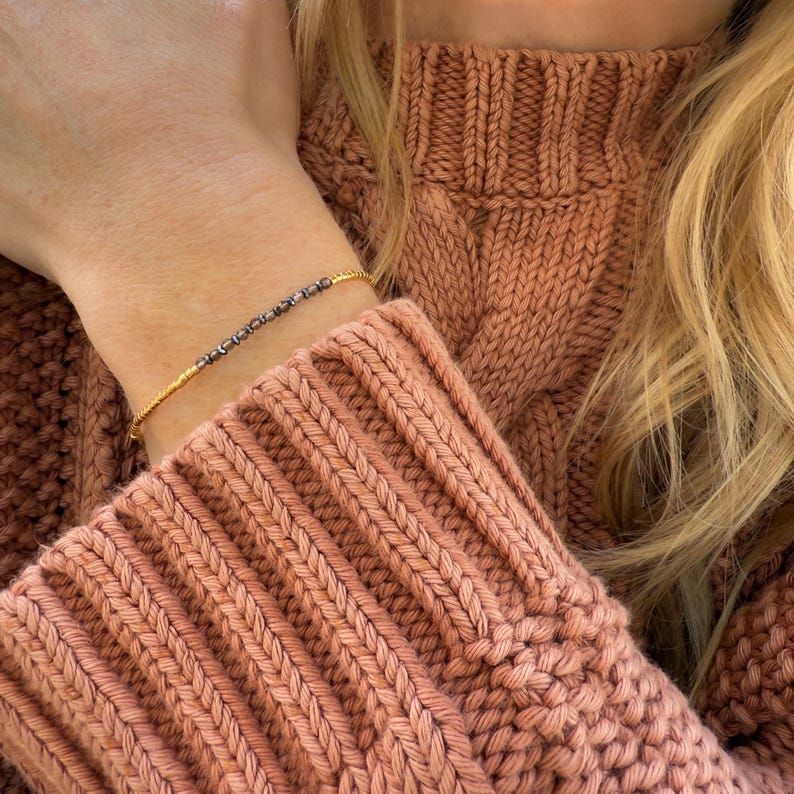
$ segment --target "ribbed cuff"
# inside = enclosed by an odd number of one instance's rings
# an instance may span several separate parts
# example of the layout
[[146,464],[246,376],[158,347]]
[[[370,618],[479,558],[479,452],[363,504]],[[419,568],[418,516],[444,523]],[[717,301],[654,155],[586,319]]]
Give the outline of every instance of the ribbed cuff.
[[71,530],[0,598],[0,746],[40,791],[273,792],[306,791],[383,792],[750,791],[760,778],[743,777],[668,680],[638,652],[627,632],[625,611],[566,552],[428,321],[413,304],[400,300],[368,312],[266,374],[235,403],[195,431],[177,453],[137,479],[87,526]]

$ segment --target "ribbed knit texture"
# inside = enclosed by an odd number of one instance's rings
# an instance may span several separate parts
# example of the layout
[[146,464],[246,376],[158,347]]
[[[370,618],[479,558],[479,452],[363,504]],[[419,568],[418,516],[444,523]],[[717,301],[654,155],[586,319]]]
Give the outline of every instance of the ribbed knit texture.
[[[415,179],[414,210],[397,283],[403,298],[385,304],[270,371],[213,421],[197,429],[176,455],[114,492],[144,461],[123,436],[128,411],[62,294],[9,264],[3,265],[0,322],[0,575],[17,578],[0,596],[0,753],[40,792],[515,792],[782,792],[794,789],[794,575],[783,551],[736,612],[710,676],[699,716],[628,634],[626,612],[577,562],[569,549],[613,542],[592,504],[593,456],[562,451],[571,417],[615,327],[628,280],[642,156],[658,123],[661,103],[691,66],[692,51],[578,56],[412,45],[407,48],[401,114]],[[300,148],[304,162],[355,244],[361,247],[374,212],[371,163],[336,90],[328,87],[305,122]],[[1,792],[22,791],[20,780],[0,766]],[[36,563],[19,572],[41,543],[59,535]]]

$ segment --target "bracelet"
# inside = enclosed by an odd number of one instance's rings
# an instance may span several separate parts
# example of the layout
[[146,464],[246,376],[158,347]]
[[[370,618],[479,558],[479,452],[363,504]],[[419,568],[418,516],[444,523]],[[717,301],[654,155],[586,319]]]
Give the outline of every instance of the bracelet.
[[217,346],[197,359],[194,365],[187,369],[161,391],[134,416],[129,429],[130,438],[138,441],[142,440],[141,427],[144,421],[165,399],[184,386],[202,370],[225,357],[232,350],[264,325],[273,322],[297,304],[329,289],[339,282],[358,279],[366,281],[374,287],[375,281],[371,274],[363,270],[349,270],[325,277],[295,292],[275,305],[270,309],[257,315],[236,332]]

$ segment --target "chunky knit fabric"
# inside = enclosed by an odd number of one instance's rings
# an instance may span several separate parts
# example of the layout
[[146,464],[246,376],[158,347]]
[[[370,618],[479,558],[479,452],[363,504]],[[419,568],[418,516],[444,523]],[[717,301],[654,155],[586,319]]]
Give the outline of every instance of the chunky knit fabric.
[[[576,56],[413,45],[407,48],[401,111],[408,151],[416,176],[413,213],[397,286],[402,295],[294,355],[192,435],[175,455],[128,482],[145,462],[123,437],[128,410],[61,293],[10,264],[4,264],[0,319],[0,572],[8,588],[0,594],[0,750],[6,759],[0,790],[52,792],[456,792],[780,792],[794,790],[794,575],[784,550],[751,581],[716,658],[698,714],[628,634],[626,612],[575,559],[576,547],[611,544],[590,496],[594,459],[577,443],[568,457],[562,443],[582,394],[615,327],[627,282],[642,158],[665,98],[691,67],[691,51]],[[303,125],[301,156],[353,241],[361,246],[374,211],[371,163],[336,90],[328,87]],[[35,564],[29,558],[51,540]]]

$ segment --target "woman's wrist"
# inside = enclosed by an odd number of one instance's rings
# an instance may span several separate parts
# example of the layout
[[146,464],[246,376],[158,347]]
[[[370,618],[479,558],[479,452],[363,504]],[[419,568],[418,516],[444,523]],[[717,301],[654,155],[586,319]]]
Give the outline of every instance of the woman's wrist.
[[[361,313],[377,305],[378,297],[366,281],[347,281],[298,306],[276,322],[265,326],[221,361],[203,370],[184,387],[165,400],[143,423],[143,436],[150,459],[155,461],[174,449],[191,430],[214,415],[225,403],[235,400],[242,391],[266,371],[283,363],[295,349],[306,347],[337,327],[358,318]],[[131,386],[136,395],[130,400],[133,410],[137,410],[181,371],[193,364],[196,358],[249,320],[249,315],[238,315],[221,336],[209,338],[182,365],[165,376],[165,367],[158,367],[145,379],[153,385],[144,397],[136,397],[145,391]],[[296,289],[292,289],[275,296],[269,289],[263,289],[261,309],[265,310]],[[154,385],[157,376],[162,379]],[[300,282],[296,288],[306,285]]]
[[[153,188],[151,198],[133,191],[127,204],[128,218],[107,223],[113,234],[89,236],[77,254],[70,250],[62,284],[81,317],[89,337],[123,387],[136,412],[199,356],[262,311],[301,287],[331,273],[359,267],[358,259],[313,185],[298,163],[253,143],[250,150],[221,155]],[[263,330],[217,367],[212,367],[157,409],[143,427],[147,448],[153,460],[172,450],[192,427],[211,416],[265,370],[284,361],[294,349],[311,344],[318,337],[378,303],[373,289],[364,282],[347,282]]]

